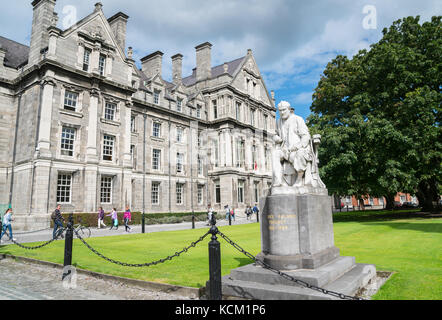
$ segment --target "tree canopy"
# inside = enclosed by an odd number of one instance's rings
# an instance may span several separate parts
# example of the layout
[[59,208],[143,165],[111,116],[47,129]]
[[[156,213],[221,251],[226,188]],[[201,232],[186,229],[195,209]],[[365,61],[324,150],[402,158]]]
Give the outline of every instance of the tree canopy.
[[417,195],[420,203],[427,209],[432,209],[432,201],[436,201],[441,193],[442,160],[441,119],[442,37],[441,16],[433,17],[430,21],[419,24],[420,16],[405,18],[394,22],[392,26],[383,30],[383,37],[378,43],[372,44],[369,50],[362,50],[352,58],[340,55],[328,63],[315,90],[311,107],[312,113],[307,120],[312,132],[321,134],[323,142],[319,150],[320,170],[321,176],[331,192],[340,195],[354,195],[360,199],[366,195],[387,197],[387,205],[392,205],[393,196],[398,192],[406,192]]

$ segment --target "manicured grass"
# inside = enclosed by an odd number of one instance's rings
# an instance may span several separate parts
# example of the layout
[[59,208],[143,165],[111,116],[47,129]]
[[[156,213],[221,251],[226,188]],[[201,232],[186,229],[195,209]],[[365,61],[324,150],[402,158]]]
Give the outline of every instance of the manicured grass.
[[[356,256],[356,262],[375,264],[378,271],[394,271],[394,275],[373,298],[385,300],[414,299],[442,299],[442,218],[422,218],[406,213],[377,212],[358,215],[353,212],[353,220],[345,213],[334,215],[334,226],[335,244],[341,251],[341,256]],[[74,240],[73,257],[73,264],[80,268],[120,276],[151,281],[194,287],[204,286],[209,277],[208,268],[208,249],[209,235],[195,247],[178,257],[155,266],[139,268],[124,267],[107,262],[93,253],[78,240]],[[128,235],[103,238],[91,238],[86,241],[104,255],[116,260],[131,263],[143,263],[167,257],[184,248],[204,234],[206,229],[190,230]],[[220,227],[221,231],[247,251],[254,255],[260,253],[260,235],[259,224],[251,224]],[[58,241],[41,249],[35,250],[26,250],[14,245],[0,246],[0,253],[6,253],[59,263],[63,263],[64,241]],[[221,245],[222,261],[222,275],[229,274],[231,269],[253,262],[218,236]]]

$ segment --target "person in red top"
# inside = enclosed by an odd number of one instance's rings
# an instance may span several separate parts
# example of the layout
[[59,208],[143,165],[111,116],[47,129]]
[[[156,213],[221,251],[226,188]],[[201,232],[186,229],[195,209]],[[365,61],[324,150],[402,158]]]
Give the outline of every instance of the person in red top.
[[129,207],[130,206],[126,206],[126,211],[125,211],[123,216],[126,232],[131,232],[131,227],[128,226],[128,224],[131,220],[131,213]]

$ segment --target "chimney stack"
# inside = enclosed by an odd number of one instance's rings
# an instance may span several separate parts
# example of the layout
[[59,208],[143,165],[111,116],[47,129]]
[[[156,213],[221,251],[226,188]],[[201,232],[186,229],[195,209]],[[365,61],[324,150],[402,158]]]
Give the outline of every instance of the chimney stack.
[[157,51],[141,59],[142,66],[142,70],[147,77],[149,79],[150,79],[158,73],[161,77],[162,75],[162,58],[163,54],[161,51]]
[[183,55],[179,53],[171,57],[172,61],[172,78],[173,76],[172,82],[176,85],[180,85],[182,82],[182,67]]
[[41,58],[41,51],[48,47],[49,39],[49,34],[47,29],[53,25],[55,16],[54,11],[56,3],[56,0],[35,0],[32,2],[33,10],[33,15],[30,48],[28,63],[30,66],[35,64],[39,62]]
[[210,42],[206,42],[204,43],[199,45],[195,47],[196,51],[196,78],[197,82],[203,80],[210,79],[211,77],[211,50],[212,44],[208,43]]
[[126,45],[126,39],[127,23],[129,16],[121,12],[119,12],[116,14],[107,20],[108,21],[113,32],[119,45],[123,51],[125,51]]

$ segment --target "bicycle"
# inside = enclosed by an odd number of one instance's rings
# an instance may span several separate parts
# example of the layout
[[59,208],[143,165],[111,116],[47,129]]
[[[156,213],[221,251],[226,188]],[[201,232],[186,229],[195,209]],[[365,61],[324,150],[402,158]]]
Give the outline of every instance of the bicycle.
[[[91,236],[91,232],[90,227],[84,226],[81,223],[82,222],[80,218],[80,223],[73,225],[74,233],[79,235],[82,238],[88,238]],[[56,239],[57,239],[61,236],[62,240],[64,237],[63,233],[65,232],[66,228],[61,228],[57,230],[56,235]]]

